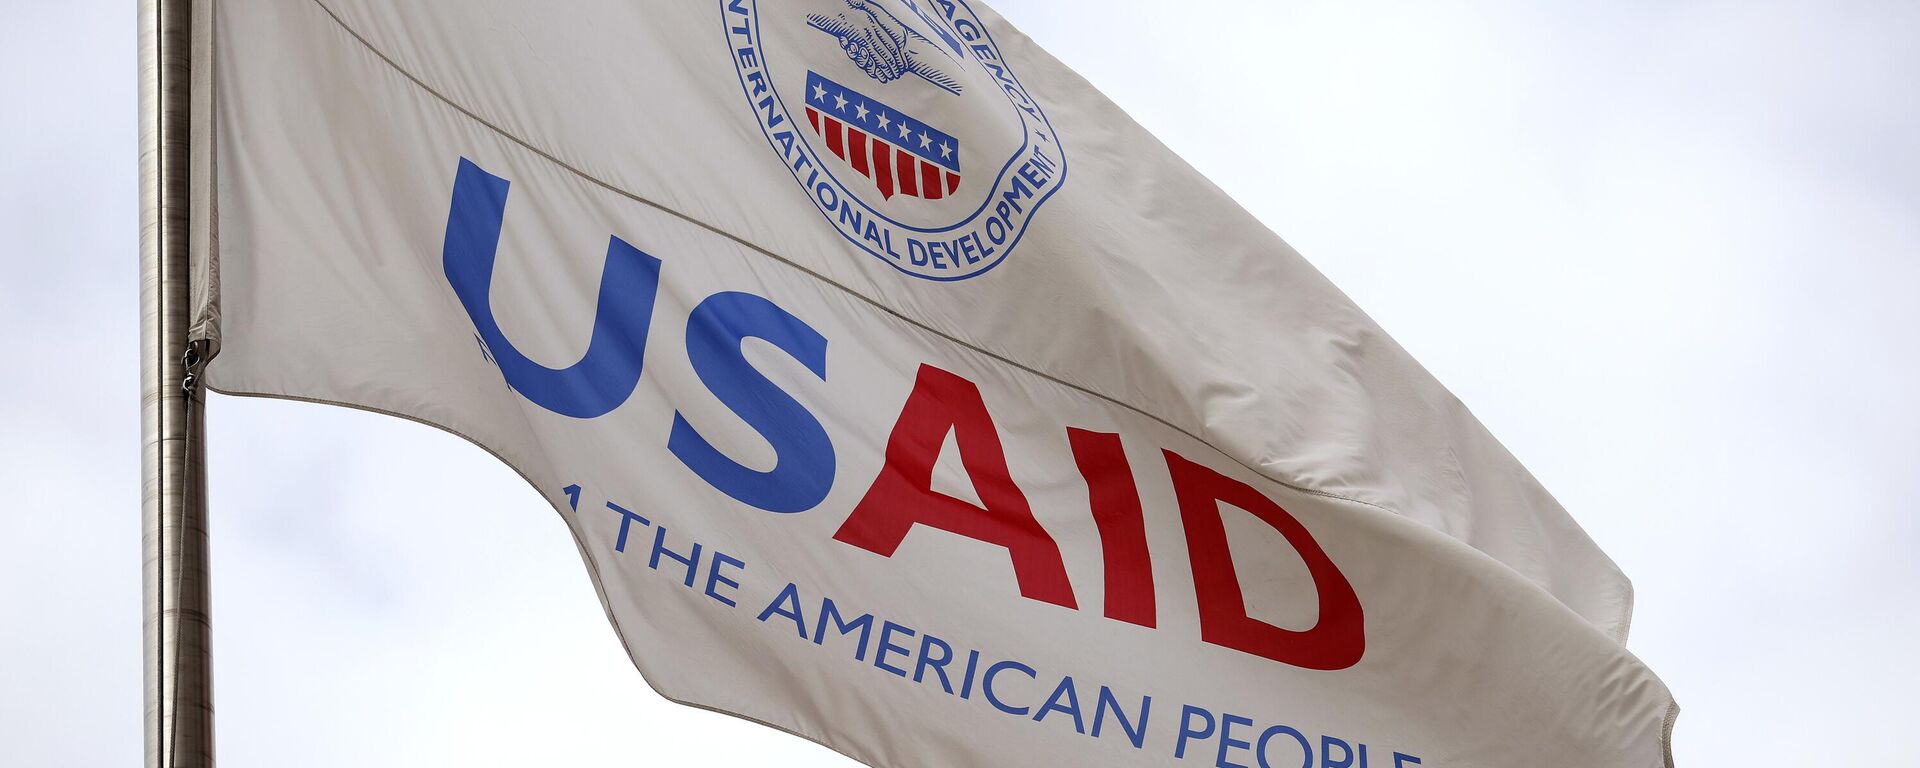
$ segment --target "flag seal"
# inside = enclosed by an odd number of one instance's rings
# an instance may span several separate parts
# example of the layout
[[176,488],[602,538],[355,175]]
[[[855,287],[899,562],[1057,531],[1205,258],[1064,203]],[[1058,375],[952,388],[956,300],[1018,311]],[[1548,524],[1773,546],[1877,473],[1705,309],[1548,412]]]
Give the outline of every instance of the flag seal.
[[930,280],[953,281],[983,275],[1009,257],[1043,204],[1065,183],[1066,154],[1039,104],[1004,59],[985,25],[964,0],[930,3],[919,0],[719,0],[731,56],[749,106],[768,142],[809,200],[846,240],[903,273]]

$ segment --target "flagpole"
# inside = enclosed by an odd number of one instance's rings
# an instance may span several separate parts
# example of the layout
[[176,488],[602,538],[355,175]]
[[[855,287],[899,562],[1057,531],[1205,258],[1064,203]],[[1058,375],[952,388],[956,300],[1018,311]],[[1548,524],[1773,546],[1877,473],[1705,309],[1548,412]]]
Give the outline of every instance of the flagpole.
[[144,609],[145,764],[150,768],[211,768],[213,757],[204,458],[204,395],[189,379],[198,373],[199,349],[189,353],[189,144],[192,25],[192,0],[140,0],[141,342],[142,410],[142,526]]

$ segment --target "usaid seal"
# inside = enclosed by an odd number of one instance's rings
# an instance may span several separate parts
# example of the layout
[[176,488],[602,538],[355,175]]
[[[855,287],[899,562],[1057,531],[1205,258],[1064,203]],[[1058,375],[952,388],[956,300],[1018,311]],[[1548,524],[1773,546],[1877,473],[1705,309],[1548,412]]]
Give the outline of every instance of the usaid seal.
[[902,272],[932,280],[959,280],[982,274],[1008,258],[1039,208],[1065,182],[1066,158],[1044,113],[1000,55],[997,45],[965,0],[720,0],[727,39],[743,92],[770,144],[819,210],[846,239]]

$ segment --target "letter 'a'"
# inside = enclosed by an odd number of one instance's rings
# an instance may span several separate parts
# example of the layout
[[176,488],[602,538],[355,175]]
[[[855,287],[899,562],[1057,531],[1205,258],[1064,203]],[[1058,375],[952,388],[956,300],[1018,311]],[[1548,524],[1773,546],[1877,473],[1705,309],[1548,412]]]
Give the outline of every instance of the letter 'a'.
[[[922,524],[1008,549],[1022,596],[1070,608],[1078,607],[1057,545],[1033,515],[1026,498],[1011,478],[1001,444],[977,385],[955,374],[923,363],[919,369],[913,389],[887,442],[884,465],[871,487],[833,538],[890,558],[915,525]],[[960,458],[985,508],[931,490],[932,472],[947,433],[953,432]]]

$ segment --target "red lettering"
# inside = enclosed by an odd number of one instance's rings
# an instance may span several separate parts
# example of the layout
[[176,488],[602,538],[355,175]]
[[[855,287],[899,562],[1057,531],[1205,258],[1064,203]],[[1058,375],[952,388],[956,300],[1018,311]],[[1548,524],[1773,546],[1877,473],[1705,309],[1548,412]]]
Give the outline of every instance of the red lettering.
[[[1033,515],[1024,495],[1011,479],[1000,439],[977,386],[956,374],[923,364],[919,369],[913,389],[888,439],[884,465],[871,487],[833,538],[890,558],[915,524],[923,524],[1007,549],[1022,596],[1074,609],[1077,605],[1057,545]],[[953,432],[962,462],[984,507],[930,490],[933,469],[947,433]]]
[[[1349,582],[1298,520],[1255,488],[1164,450],[1187,538],[1204,641],[1299,667],[1323,670],[1345,669],[1357,663],[1365,651],[1363,608]],[[1316,625],[1307,631],[1287,630],[1247,616],[1242,591],[1230,552],[1219,505],[1222,501],[1249,512],[1279,531],[1305,562],[1316,589],[1320,611]]]
[[1068,427],[1067,432],[1074,459],[1088,486],[1091,509],[1101,540],[1105,573],[1105,616],[1149,628],[1156,626],[1154,582],[1141,502],[1119,434],[1094,432]]

